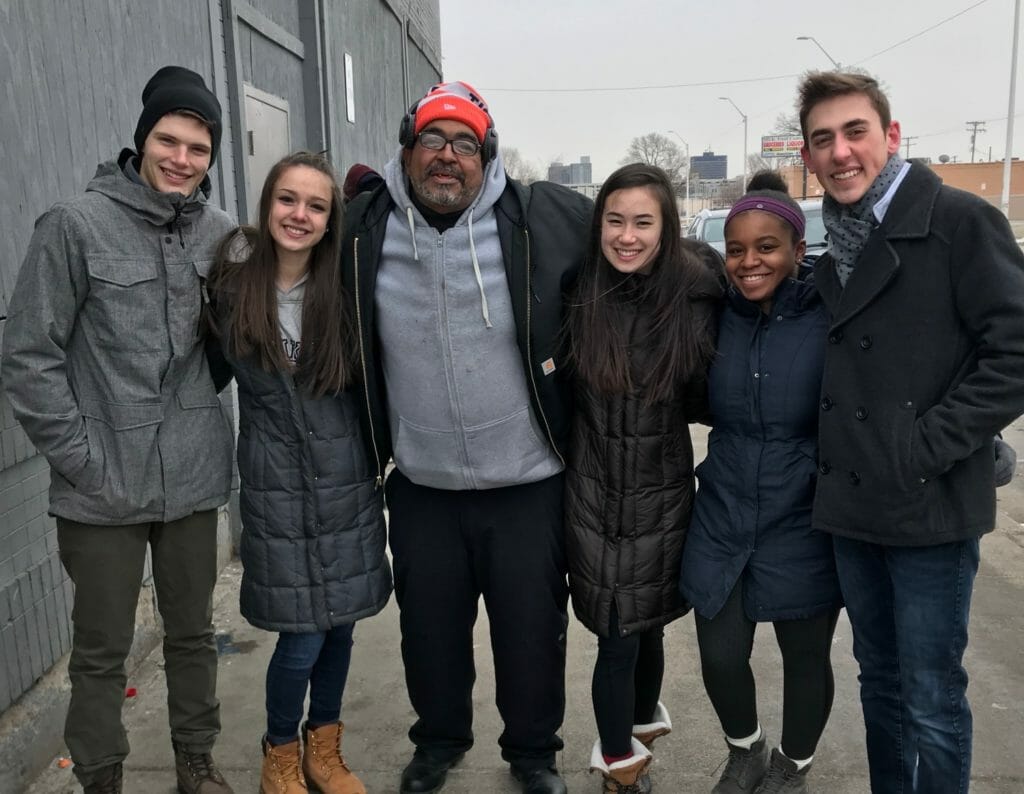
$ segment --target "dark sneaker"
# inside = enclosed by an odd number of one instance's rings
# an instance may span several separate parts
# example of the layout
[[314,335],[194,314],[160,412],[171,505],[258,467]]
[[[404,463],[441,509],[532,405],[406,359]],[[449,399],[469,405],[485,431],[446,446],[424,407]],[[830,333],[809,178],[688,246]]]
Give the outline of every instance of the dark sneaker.
[[735,746],[727,742],[729,753],[725,768],[717,784],[712,790],[712,794],[752,794],[767,773],[769,764],[769,753],[766,742],[766,738],[763,733],[761,739],[753,744],[749,750]]
[[767,773],[761,783],[755,790],[755,794],[808,794],[809,790],[806,782],[806,778],[810,765],[798,770],[796,764],[777,749],[772,749],[770,765]]
[[402,772],[400,794],[433,794],[441,789],[446,780],[447,772],[463,758],[462,753],[446,759],[439,759],[417,749],[412,759]]
[[95,773],[89,783],[83,784],[83,794],[122,794],[123,767],[121,763],[117,763]]
[[233,790],[227,783],[215,765],[210,752],[200,753],[192,752],[183,745],[174,743],[175,762],[179,794],[234,794]]
[[513,764],[510,769],[512,776],[520,783],[522,794],[566,794],[567,790],[565,783],[554,767],[524,767]]

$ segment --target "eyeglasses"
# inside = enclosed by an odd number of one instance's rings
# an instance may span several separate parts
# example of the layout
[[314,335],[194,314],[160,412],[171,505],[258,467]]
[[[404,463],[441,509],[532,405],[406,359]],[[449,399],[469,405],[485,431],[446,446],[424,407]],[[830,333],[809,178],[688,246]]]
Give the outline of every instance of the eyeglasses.
[[441,151],[450,143],[452,150],[456,155],[467,157],[474,156],[482,147],[477,141],[467,138],[446,139],[443,135],[432,132],[424,132],[419,134],[418,139],[419,143],[426,149],[434,151]]

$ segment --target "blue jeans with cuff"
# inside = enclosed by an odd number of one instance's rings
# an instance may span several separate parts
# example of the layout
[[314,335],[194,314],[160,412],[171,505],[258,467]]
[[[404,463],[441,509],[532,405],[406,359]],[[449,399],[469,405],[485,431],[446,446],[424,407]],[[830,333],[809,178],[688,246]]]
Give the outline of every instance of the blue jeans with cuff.
[[308,723],[317,727],[337,722],[340,718],[342,697],[350,665],[354,623],[338,625],[327,632],[295,633],[281,633],[267,671],[266,681],[267,739],[271,745],[286,744],[296,739],[303,714],[303,707],[308,687],[309,699]]
[[861,701],[864,715],[872,794],[967,794],[970,778],[973,724],[966,693],[968,677],[961,661],[968,641],[968,624],[973,583],[980,563],[978,538],[927,547],[894,547],[835,537],[834,546],[840,584],[853,630],[854,654],[860,666]]

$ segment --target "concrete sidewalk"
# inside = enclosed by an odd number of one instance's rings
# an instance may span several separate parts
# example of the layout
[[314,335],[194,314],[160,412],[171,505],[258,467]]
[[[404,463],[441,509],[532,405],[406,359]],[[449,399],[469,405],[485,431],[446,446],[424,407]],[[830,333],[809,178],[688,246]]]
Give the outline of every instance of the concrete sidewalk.
[[[982,542],[982,564],[975,590],[970,648],[967,657],[975,719],[974,794],[1017,794],[1024,790],[1024,758],[1019,737],[1024,736],[1024,616],[1024,485],[1018,480],[1000,493],[1000,527]],[[414,718],[405,691],[399,647],[398,612],[393,600],[381,615],[358,624],[352,669],[345,696],[345,757],[372,792],[396,792],[400,772],[413,750],[405,734]],[[220,684],[223,732],[214,756],[238,794],[254,794],[258,789],[261,735],[264,728],[263,689],[264,673],[276,636],[250,627],[238,613],[239,564],[235,560],[222,573],[216,594],[216,622],[221,652]],[[668,627],[666,634],[666,675],[662,698],[672,714],[675,732],[658,743],[652,779],[658,792],[708,793],[716,781],[726,749],[701,681],[692,618],[688,616]],[[818,794],[861,794],[869,790],[850,628],[844,614],[839,621],[833,651],[836,685],[835,707],[815,758],[810,784]],[[137,689],[137,696],[126,701],[125,714],[133,752],[126,762],[125,791],[134,794],[171,794],[175,788],[160,651],[155,652],[133,675],[128,685]],[[445,794],[496,794],[518,792],[495,743],[501,727],[494,704],[493,671],[484,610],[477,626],[476,746],[450,775]],[[567,677],[567,710],[563,736],[566,748],[557,760],[571,792],[599,792],[599,779],[587,773],[590,750],[596,734],[590,700],[590,676],[597,649],[594,637],[574,619],[570,626]],[[760,688],[761,718],[772,742],[778,742],[780,727],[781,666],[771,626],[760,626],[755,644],[754,665]],[[56,759],[29,789],[30,794],[62,794],[76,790],[71,769],[59,769]],[[1016,429],[1008,438],[1018,450],[1024,449],[1024,432]]]

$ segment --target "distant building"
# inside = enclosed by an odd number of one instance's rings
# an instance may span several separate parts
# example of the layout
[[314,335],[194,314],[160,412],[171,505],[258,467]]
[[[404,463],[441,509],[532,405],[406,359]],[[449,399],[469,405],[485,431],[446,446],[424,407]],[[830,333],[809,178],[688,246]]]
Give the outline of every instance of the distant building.
[[716,155],[711,151],[705,151],[702,155],[691,157],[691,171],[696,173],[698,179],[705,180],[723,180],[727,178],[727,155]]
[[[927,163],[928,167],[947,185],[975,194],[997,207],[1001,204],[1002,183],[1004,163],[999,161],[970,163]],[[787,181],[791,196],[814,198],[821,197],[824,192],[815,175],[805,172],[802,166],[794,165],[780,169],[780,174]],[[1024,161],[1014,158],[1011,164],[1011,178],[1009,202],[1009,219],[1016,221],[1024,221]]]
[[579,162],[567,164],[556,162],[550,164],[548,170],[548,180],[563,185],[572,185],[587,184],[592,182],[592,168],[590,156],[581,156]]

